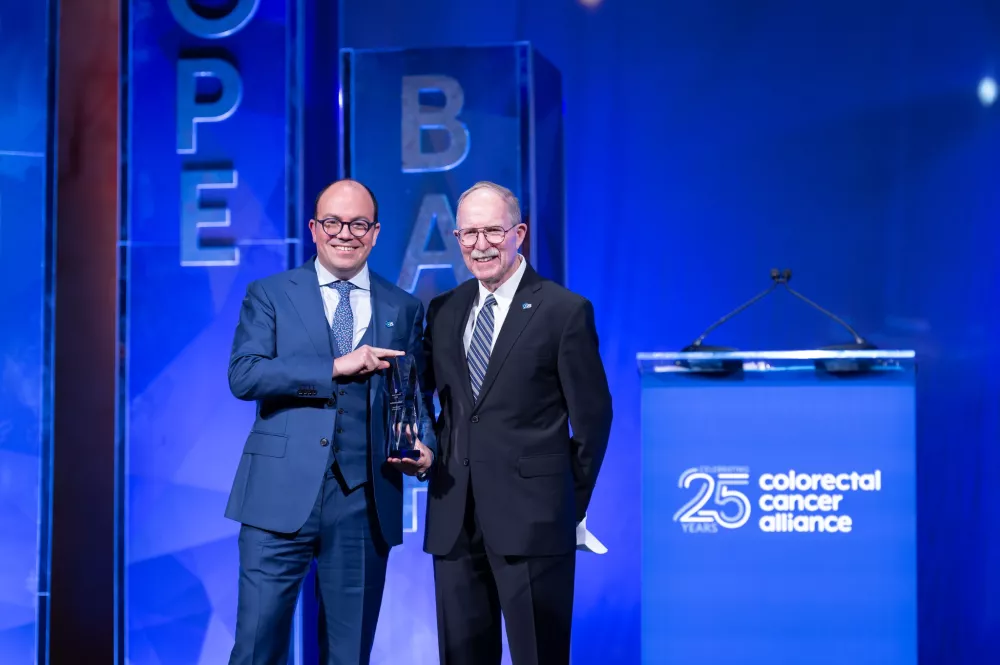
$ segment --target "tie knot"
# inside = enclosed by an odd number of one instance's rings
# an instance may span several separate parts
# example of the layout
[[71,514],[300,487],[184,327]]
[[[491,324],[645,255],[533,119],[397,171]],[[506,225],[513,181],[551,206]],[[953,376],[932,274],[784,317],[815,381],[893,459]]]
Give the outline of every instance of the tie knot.
[[350,291],[356,288],[354,284],[348,281],[338,281],[330,284],[330,286],[336,290],[342,298],[348,295]]
[[489,294],[486,298],[484,302],[484,307],[491,307],[496,304],[496,300],[493,294]]

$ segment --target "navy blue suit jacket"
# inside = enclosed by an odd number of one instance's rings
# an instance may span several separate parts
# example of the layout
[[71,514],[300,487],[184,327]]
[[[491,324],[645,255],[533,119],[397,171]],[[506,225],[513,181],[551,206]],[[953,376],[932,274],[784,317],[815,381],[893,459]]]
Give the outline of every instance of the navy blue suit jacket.
[[[255,422],[245,444],[225,513],[228,518],[265,530],[291,534],[301,528],[311,512],[330,461],[330,447],[337,414],[330,335],[314,263],[315,256],[301,267],[252,282],[247,289],[233,343],[228,374],[230,389],[236,398],[257,402]],[[387,402],[382,371],[370,376],[370,405],[371,477],[381,532],[389,545],[402,543],[402,474],[386,463]],[[423,334],[424,307],[418,299],[370,271],[374,346],[402,350],[415,359],[422,374],[424,367]],[[437,453],[433,430],[427,425],[424,444]]]

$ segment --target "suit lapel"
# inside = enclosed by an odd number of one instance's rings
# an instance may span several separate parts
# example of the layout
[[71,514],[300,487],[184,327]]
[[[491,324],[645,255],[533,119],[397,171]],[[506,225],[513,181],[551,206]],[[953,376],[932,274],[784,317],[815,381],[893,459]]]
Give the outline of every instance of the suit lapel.
[[317,276],[311,260],[290,275],[287,294],[303,323],[311,342],[320,356],[332,358],[331,339]]
[[478,289],[478,282],[470,279],[466,288],[456,293],[454,315],[454,319],[451,323],[451,338],[455,364],[459,372],[459,381],[463,388],[463,393],[470,405],[474,405],[475,401],[473,397],[467,357],[465,352],[464,335],[466,327]]
[[[396,327],[404,324],[398,320],[399,314],[399,307],[391,301],[391,293],[378,276],[370,272],[370,276],[372,307],[372,317],[371,321],[373,346],[377,348],[389,348]],[[372,376],[370,390],[370,402],[374,405],[375,398],[383,384],[384,376],[382,372],[377,372]]]
[[478,400],[475,404],[476,408],[484,401],[509,353],[533,315],[537,312],[542,301],[540,290],[543,283],[529,265],[526,269],[494,345],[480,391]]
[[399,316],[399,306],[394,302],[390,291],[380,278],[371,272],[372,320],[370,324],[373,328],[373,346],[380,348],[388,348],[397,328],[405,323],[397,320]]

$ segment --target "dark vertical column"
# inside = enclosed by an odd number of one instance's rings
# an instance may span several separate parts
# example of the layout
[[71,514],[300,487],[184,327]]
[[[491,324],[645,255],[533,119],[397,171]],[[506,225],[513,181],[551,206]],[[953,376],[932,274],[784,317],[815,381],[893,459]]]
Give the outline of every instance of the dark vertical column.
[[[339,155],[341,136],[339,94],[340,1],[335,0],[304,0],[303,53],[303,102],[304,142],[302,154],[304,171],[303,184],[303,225],[313,213],[313,202],[319,191],[327,184],[340,177]],[[304,232],[306,256],[311,255],[309,232],[307,228]]]
[[58,148],[56,314],[51,621],[51,663],[114,663],[114,623],[113,609],[116,319],[116,250],[118,223],[118,167],[119,9],[117,0],[62,0],[59,24],[58,87]]
[[[337,0],[303,0],[302,22],[300,23],[302,88],[300,92],[301,116],[303,124],[302,166],[301,247],[302,258],[308,258],[315,251],[307,225],[314,211],[314,200],[320,190],[327,184],[341,177],[339,153],[341,147],[339,58],[340,12],[341,3]],[[300,665],[316,665],[319,661],[318,643],[320,630],[324,629],[319,620],[314,566],[303,585],[301,618],[302,654]]]

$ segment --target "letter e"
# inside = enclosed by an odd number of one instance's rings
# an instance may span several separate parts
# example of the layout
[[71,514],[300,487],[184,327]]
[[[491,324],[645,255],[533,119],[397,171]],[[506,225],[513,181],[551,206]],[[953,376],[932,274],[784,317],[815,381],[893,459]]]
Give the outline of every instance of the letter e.
[[237,184],[237,173],[233,170],[198,170],[183,172],[181,178],[181,266],[227,266],[239,264],[239,249],[233,246],[216,246],[202,247],[198,233],[199,229],[209,227],[230,227],[230,210],[226,207],[202,207],[201,191],[205,189],[234,189]]

